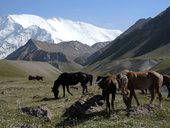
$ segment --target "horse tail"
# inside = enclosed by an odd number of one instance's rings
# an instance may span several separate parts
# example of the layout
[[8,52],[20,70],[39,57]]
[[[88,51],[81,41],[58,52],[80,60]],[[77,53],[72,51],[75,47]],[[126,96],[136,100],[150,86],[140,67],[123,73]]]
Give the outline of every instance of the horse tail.
[[90,85],[92,85],[93,79],[93,75],[90,75]]

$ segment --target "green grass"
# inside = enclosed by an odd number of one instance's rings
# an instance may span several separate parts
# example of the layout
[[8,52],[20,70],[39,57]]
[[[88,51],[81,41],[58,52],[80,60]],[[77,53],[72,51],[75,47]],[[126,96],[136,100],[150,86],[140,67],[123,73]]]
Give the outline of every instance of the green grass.
[[[9,81],[4,81],[1,79],[0,89],[0,124],[1,124],[0,128],[11,128],[19,126],[22,124],[26,124],[37,127],[44,128],[51,128],[55,127],[57,123],[60,123],[63,119],[62,114],[64,113],[65,109],[69,107],[81,97],[82,89],[77,90],[73,89],[70,89],[74,96],[70,96],[67,92],[66,97],[57,100],[53,100],[53,95],[51,91],[51,87],[53,86],[53,81],[46,83],[35,81],[29,81],[24,78],[16,78],[14,79],[9,79]],[[147,127],[145,128],[155,127],[168,128],[170,124],[169,119],[170,121],[170,100],[164,97],[163,102],[164,109],[160,111],[156,111],[156,112],[149,116],[141,116],[127,117],[125,111],[120,111],[113,115],[109,118],[104,115],[96,115],[88,118],[84,118],[78,119],[79,124],[74,127],[79,128],[105,128],[110,127],[115,128],[119,127],[120,128],[136,128],[136,127],[140,128]],[[52,118],[51,122],[45,122],[39,118],[24,114],[18,108],[25,107],[29,107],[31,106],[45,106],[49,109],[52,114]],[[124,109],[125,106],[120,95],[121,94],[117,94],[115,104],[115,109]],[[146,96],[138,95],[139,100],[142,105],[149,102],[150,97]],[[100,91],[96,85],[94,85],[89,87],[89,93],[100,94]],[[60,90],[59,96],[62,97],[62,91]],[[155,104],[159,103],[156,99]],[[105,103],[103,107],[105,110]],[[5,92],[3,95],[1,92]],[[133,104],[135,105],[134,99]]]

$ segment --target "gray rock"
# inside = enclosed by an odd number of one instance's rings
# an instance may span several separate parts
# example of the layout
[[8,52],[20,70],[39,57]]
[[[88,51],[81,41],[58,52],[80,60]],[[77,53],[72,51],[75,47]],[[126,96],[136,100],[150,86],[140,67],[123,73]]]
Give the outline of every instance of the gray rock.
[[45,121],[50,121],[51,119],[51,114],[48,108],[44,107],[36,106],[38,107],[27,107],[21,108],[21,110],[22,112],[27,114],[30,115],[37,117],[39,117],[39,118],[44,120]]

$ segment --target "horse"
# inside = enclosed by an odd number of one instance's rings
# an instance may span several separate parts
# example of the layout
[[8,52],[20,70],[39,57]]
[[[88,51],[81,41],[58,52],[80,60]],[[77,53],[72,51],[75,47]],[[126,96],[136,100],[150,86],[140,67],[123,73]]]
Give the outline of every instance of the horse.
[[[124,100],[125,103],[128,109],[129,108],[131,107],[132,95],[136,100],[138,107],[140,104],[137,98],[135,91],[137,89],[143,90],[145,89],[149,89],[151,94],[151,97],[150,104],[152,104],[154,100],[155,96],[155,91],[158,95],[159,99],[159,107],[162,108],[162,98],[161,89],[163,82],[163,76],[160,74],[154,71],[148,71],[144,72],[127,72],[126,76],[125,74],[127,80],[124,84],[124,82],[121,82],[121,80],[123,77],[119,79],[119,84],[120,84],[123,97],[125,97]],[[128,98],[127,95],[127,89],[130,90],[130,95]]]
[[67,90],[67,91],[70,95],[74,95],[69,91],[69,86],[78,84],[79,82],[83,88],[83,92],[82,92],[84,95],[85,89],[87,93],[87,84],[90,80],[90,84],[92,84],[93,78],[93,76],[92,75],[80,72],[70,73],[65,72],[61,74],[60,74],[57,80],[54,81],[54,86],[52,88],[52,92],[53,92],[56,99],[58,98],[59,92],[59,86],[62,85],[63,89],[63,97],[65,97],[65,86]]
[[[118,83],[115,76],[110,74],[106,76],[98,76],[96,82],[97,80],[98,85],[102,90],[102,95],[106,101],[106,111],[108,115],[109,117],[110,115],[112,110],[113,112],[114,108],[114,103],[117,87],[118,89]],[[111,110],[110,108],[109,95],[112,94],[111,103]]]
[[35,80],[37,78],[35,76],[29,75],[28,78],[28,80]]
[[166,97],[170,97],[170,75],[165,74],[164,76],[163,74],[163,85],[167,85],[166,86],[168,90],[168,96]]
[[40,76],[38,75],[34,78],[39,81],[39,80],[43,81],[43,76]]

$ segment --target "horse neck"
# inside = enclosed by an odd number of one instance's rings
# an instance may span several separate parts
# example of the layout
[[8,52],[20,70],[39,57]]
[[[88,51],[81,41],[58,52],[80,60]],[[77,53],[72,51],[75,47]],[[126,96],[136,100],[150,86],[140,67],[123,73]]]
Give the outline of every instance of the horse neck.
[[58,90],[58,89],[60,85],[60,81],[58,80],[57,79],[54,83],[54,87],[53,85],[54,90]]

